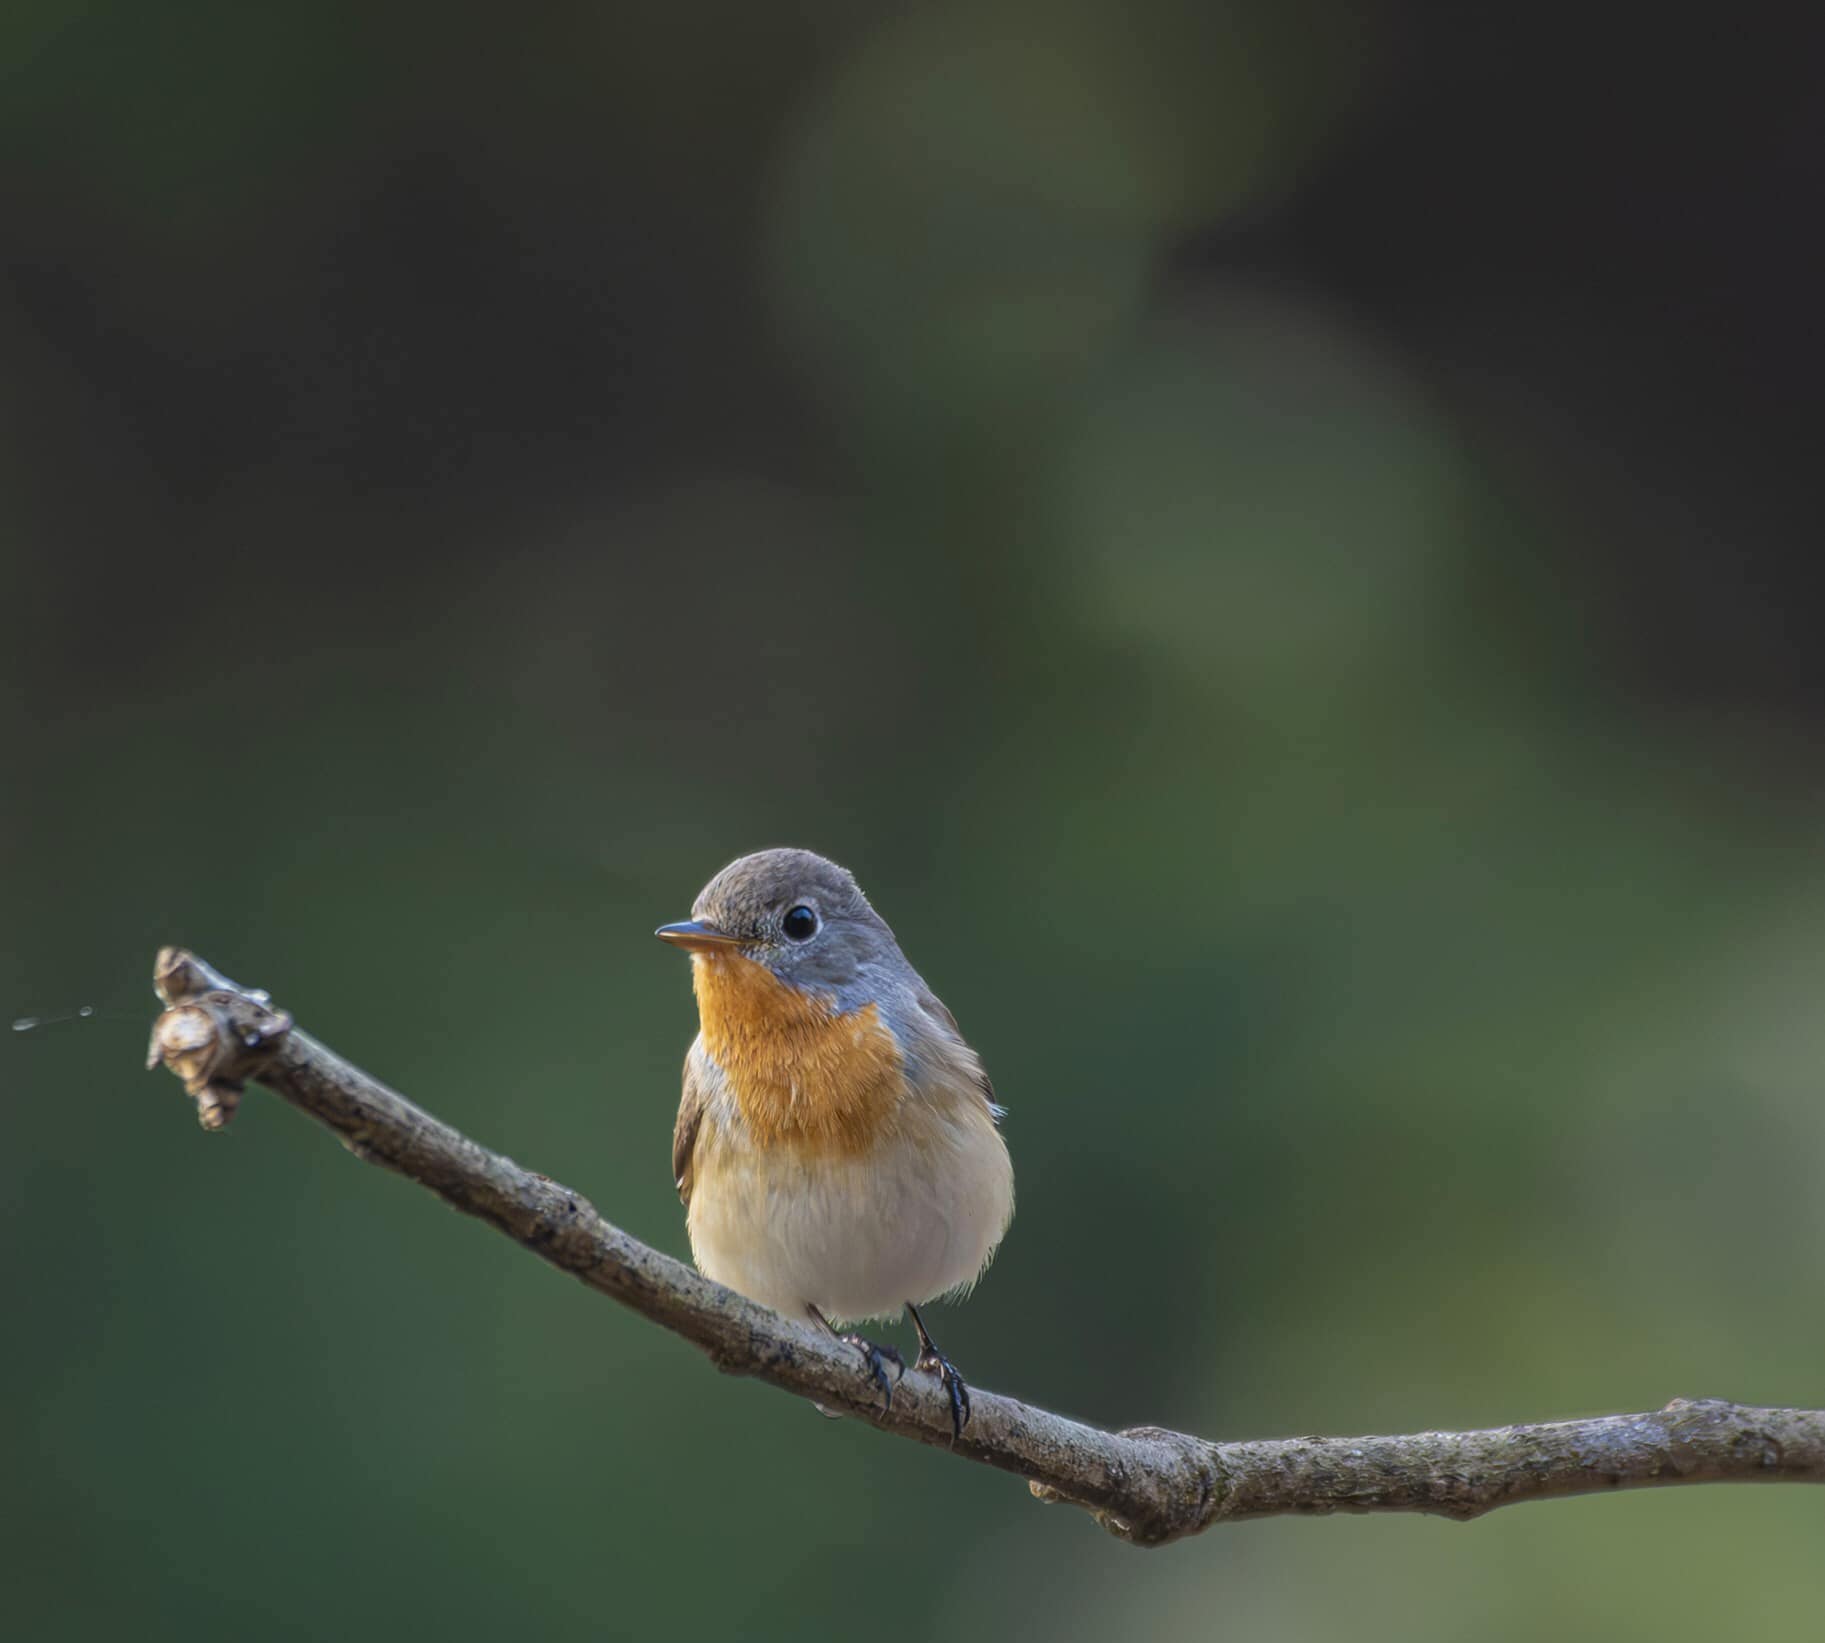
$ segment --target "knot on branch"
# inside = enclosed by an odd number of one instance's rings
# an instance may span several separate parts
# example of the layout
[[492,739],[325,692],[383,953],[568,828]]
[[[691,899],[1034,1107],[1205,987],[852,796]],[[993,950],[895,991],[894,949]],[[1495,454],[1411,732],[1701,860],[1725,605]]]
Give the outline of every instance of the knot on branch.
[[1029,1487],[1034,1498],[1050,1503],[1064,1502],[1089,1509],[1099,1525],[1117,1538],[1138,1546],[1159,1547],[1202,1531],[1223,1514],[1226,1481],[1217,1446],[1197,1437],[1162,1427],[1144,1426],[1124,1429],[1113,1436],[1137,1447],[1135,1463],[1121,1466],[1114,1488],[1082,1495],[1041,1480],[1030,1480]]
[[256,1076],[294,1025],[289,1014],[272,1006],[269,996],[261,991],[243,989],[189,952],[169,947],[161,950],[155,970],[155,987],[168,1006],[155,1022],[148,1051],[148,1068],[164,1065],[179,1078],[196,1105],[198,1121],[205,1130],[222,1130],[231,1122],[248,1079]]

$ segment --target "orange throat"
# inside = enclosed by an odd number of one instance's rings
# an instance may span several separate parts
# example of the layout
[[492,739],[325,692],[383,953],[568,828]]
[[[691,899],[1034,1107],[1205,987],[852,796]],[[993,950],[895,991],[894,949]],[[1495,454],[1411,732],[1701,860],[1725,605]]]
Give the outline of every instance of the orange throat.
[[692,955],[692,972],[705,1048],[722,1072],[754,1139],[762,1144],[789,1140],[821,1152],[853,1154],[868,1150],[890,1124],[905,1089],[902,1052],[874,1004],[839,1015],[831,1000],[801,992],[776,978],[765,966],[733,953],[698,953]]

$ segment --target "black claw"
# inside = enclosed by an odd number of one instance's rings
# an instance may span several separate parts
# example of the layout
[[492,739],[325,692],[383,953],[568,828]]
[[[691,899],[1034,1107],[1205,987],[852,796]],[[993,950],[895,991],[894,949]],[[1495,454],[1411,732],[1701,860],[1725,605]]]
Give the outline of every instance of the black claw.
[[922,1353],[914,1365],[915,1369],[937,1374],[949,1397],[954,1439],[960,1437],[963,1429],[970,1419],[970,1399],[967,1385],[955,1367],[945,1356],[933,1349]]
[[906,1367],[900,1353],[894,1347],[878,1345],[855,1333],[839,1337],[857,1348],[862,1354],[875,1384],[882,1392],[885,1411],[892,1411],[893,1383],[887,1378],[886,1365],[891,1361],[897,1372],[896,1379],[904,1376]]
[[920,1341],[921,1351],[915,1369],[937,1374],[948,1395],[953,1426],[953,1440],[960,1437],[970,1418],[970,1400],[967,1385],[955,1367],[937,1347],[925,1326],[917,1308],[909,1301],[905,1307],[911,1317]]
[[894,1382],[890,1382],[886,1373],[886,1364],[891,1361],[897,1372],[896,1379],[904,1377],[905,1361],[893,1346],[880,1346],[857,1334],[839,1334],[821,1309],[814,1303],[806,1303],[806,1310],[809,1317],[836,1338],[858,1349],[862,1354],[873,1381],[883,1394],[884,1410],[891,1411]]

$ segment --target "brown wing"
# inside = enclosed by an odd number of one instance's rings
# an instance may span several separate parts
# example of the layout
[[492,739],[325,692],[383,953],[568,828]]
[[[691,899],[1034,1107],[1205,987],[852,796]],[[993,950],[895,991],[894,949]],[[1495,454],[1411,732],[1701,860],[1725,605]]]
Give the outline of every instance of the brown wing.
[[697,1137],[708,1094],[698,1064],[698,1054],[695,1045],[685,1064],[682,1098],[675,1125],[672,1149],[672,1170],[681,1201],[688,1207],[693,1183],[693,1161]]
[[927,988],[919,994],[919,1003],[926,1013],[945,1024],[960,1044],[964,1045],[971,1059],[975,1064],[974,1070],[977,1081],[990,1109],[991,1116],[998,1121],[1005,1111],[996,1100],[994,1087],[986,1070],[963,1036],[953,1013],[936,995]]

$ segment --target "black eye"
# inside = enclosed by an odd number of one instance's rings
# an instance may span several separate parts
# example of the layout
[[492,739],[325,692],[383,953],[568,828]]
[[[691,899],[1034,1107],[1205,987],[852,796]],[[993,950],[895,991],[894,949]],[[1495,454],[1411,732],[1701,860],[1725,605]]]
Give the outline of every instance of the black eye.
[[817,915],[807,906],[801,904],[794,906],[787,911],[781,922],[782,933],[790,940],[796,942],[808,941],[816,932],[818,927]]

